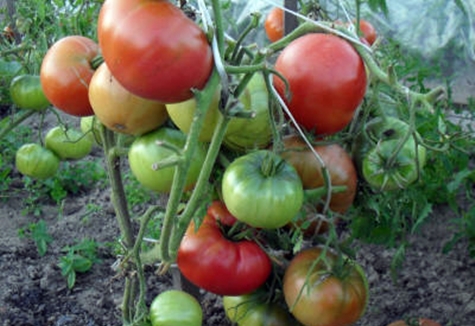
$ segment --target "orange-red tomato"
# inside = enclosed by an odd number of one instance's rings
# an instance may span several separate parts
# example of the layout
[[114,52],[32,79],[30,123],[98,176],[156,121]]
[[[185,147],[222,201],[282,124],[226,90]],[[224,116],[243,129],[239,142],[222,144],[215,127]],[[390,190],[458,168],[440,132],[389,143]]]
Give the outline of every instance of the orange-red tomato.
[[98,21],[98,38],[104,59],[115,78],[127,89],[138,96],[167,103],[174,103],[184,101],[193,97],[192,89],[203,89],[214,67],[211,48],[206,35],[195,22],[191,20],[174,4],[170,1],[142,0],[106,0],[101,9]]
[[266,17],[264,24],[265,31],[268,38],[272,43],[280,39],[284,36],[284,11],[278,7],[273,7]]
[[140,135],[153,130],[160,126],[167,120],[168,116],[165,105],[163,103],[138,97],[124,88],[112,75],[106,64],[104,62],[95,72],[90,82],[89,89],[89,99],[96,116],[106,127],[114,131],[126,134],[135,135]]
[[359,27],[364,39],[371,45],[374,43],[377,37],[377,32],[373,25],[369,22],[365,20],[361,19],[360,18],[360,22]]
[[74,35],[59,39],[47,52],[43,59],[40,71],[41,84],[45,95],[50,102],[59,109],[69,114],[76,116],[84,116],[93,115],[93,111],[88,99],[88,86],[94,72],[91,62],[99,53],[99,47],[97,43],[90,39],[82,36]]
[[330,250],[326,251],[324,259],[317,260],[323,253],[323,247],[313,247],[299,252],[291,261],[284,274],[283,283],[283,291],[286,303],[294,317],[305,326],[349,326],[356,322],[362,315],[367,305],[369,293],[366,277],[361,267],[355,262],[348,260],[343,264],[338,265],[339,259],[338,255]]

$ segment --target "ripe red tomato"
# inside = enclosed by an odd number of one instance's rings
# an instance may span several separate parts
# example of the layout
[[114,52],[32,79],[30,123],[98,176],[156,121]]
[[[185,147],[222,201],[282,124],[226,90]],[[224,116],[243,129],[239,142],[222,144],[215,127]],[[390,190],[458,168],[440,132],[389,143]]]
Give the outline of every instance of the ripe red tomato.
[[386,326],[441,326],[440,324],[430,319],[424,318],[411,318],[407,320],[399,320],[391,323]]
[[305,326],[349,326],[356,322],[362,315],[366,307],[368,299],[368,286],[366,277],[360,266],[353,262],[340,257],[328,249],[322,258],[323,248],[319,247],[314,247],[299,252],[291,261],[285,272],[283,280],[283,291],[286,303],[294,317]]
[[270,11],[266,17],[264,24],[265,31],[268,38],[272,43],[280,39],[284,36],[284,11],[278,7],[274,7]]
[[[270,274],[272,267],[271,260],[258,244],[250,240],[243,240],[236,242],[226,239],[217,221],[217,217],[206,215],[202,223],[197,230],[194,222],[190,223],[178,250],[177,265],[183,275],[192,283],[210,292],[221,295],[240,295],[249,293],[260,287],[266,280]],[[234,223],[231,219],[218,217],[221,225],[230,225],[226,223]],[[225,216],[231,213],[227,212]]]
[[360,22],[359,27],[364,39],[371,45],[376,41],[377,36],[377,32],[373,25],[369,22],[366,20],[360,19]]
[[133,135],[141,135],[160,127],[168,118],[168,114],[163,103],[138,97],[127,90],[113,77],[105,62],[98,67],[90,82],[89,89],[89,99],[95,114],[101,123],[111,130],[121,133]]
[[92,40],[82,36],[73,35],[61,39],[54,44],[47,52],[43,59],[40,71],[41,84],[45,95],[52,104],[59,109],[69,114],[76,116],[84,116],[93,115],[93,111],[88,98],[88,86],[94,72],[90,62],[99,54],[99,46]]
[[367,78],[364,63],[354,48],[346,41],[334,35],[319,33],[311,33],[298,38],[289,44],[279,55],[274,68],[284,76],[289,85],[290,91],[289,97],[286,96],[286,87],[284,81],[280,78],[274,75],[274,86],[285,101],[290,111],[300,125],[318,135],[329,135],[340,131],[347,126],[352,119],[355,111],[361,102],[366,92]]
[[[356,195],[357,179],[357,173],[351,157],[344,148],[337,144],[330,144],[328,145],[314,146],[315,151],[320,155],[329,173],[331,180],[333,186],[346,186],[347,190],[341,193],[336,193],[331,196],[330,205],[330,209],[339,213],[345,213],[352,204]],[[304,189],[312,189],[324,186],[325,183],[321,165],[313,153],[303,140],[298,135],[291,135],[283,139],[284,149],[281,156],[294,167],[301,178]]]
[[100,12],[98,22],[98,38],[104,59],[112,73],[125,88],[138,96],[167,103],[173,103],[187,100],[193,96],[192,89],[202,89],[205,85],[213,68],[212,52],[205,33],[177,7],[169,1],[141,0],[106,0],[103,5]]

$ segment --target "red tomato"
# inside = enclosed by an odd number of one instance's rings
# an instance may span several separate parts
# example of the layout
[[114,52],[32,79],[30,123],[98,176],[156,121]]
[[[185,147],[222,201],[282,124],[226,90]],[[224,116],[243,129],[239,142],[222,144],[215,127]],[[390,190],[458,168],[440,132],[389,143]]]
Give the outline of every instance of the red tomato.
[[[357,173],[351,157],[344,148],[337,144],[330,144],[328,145],[314,146],[315,151],[320,155],[329,173],[331,180],[333,186],[346,186],[347,190],[341,193],[336,193],[331,196],[330,205],[330,209],[339,213],[345,213],[352,204],[356,194],[357,180]],[[302,180],[304,189],[311,189],[321,187],[325,185],[325,183],[321,165],[313,153],[303,140],[297,134],[283,138],[284,150],[281,155],[286,161],[293,165]]]
[[272,266],[270,259],[258,244],[249,240],[243,240],[236,242],[226,239],[215,218],[206,215],[200,227],[196,231],[194,221],[189,226],[178,250],[177,263],[182,274],[192,283],[210,292],[221,295],[240,295],[249,293],[260,287],[266,280],[271,272]]
[[368,298],[368,286],[366,277],[360,266],[350,261],[340,261],[345,257],[339,257],[328,249],[323,259],[317,260],[323,253],[323,249],[319,247],[314,247],[302,251],[293,258],[285,271],[283,282],[283,291],[286,303],[294,317],[305,326],[349,326],[356,322],[362,315],[366,307]]
[[169,1],[143,0],[106,0],[102,6],[98,21],[98,38],[104,59],[112,73],[121,84],[127,89],[138,96],[167,103],[174,103],[187,100],[193,96],[192,89],[203,89],[213,68],[212,51],[204,32],[177,7]]
[[371,45],[374,43],[377,37],[377,33],[376,30],[372,24],[366,20],[360,19],[360,22],[359,27],[364,39]]
[[274,75],[274,84],[277,90],[285,100],[289,109],[296,120],[300,125],[318,135],[329,135],[340,131],[347,126],[352,119],[355,111],[361,102],[366,92],[367,80],[364,62],[350,43],[334,35],[319,33],[311,33],[298,38],[289,44],[278,57],[274,68],[284,76],[289,85],[290,91],[289,98],[285,95],[286,89],[284,81],[278,77]]
[[284,12],[281,8],[275,7],[269,12],[265,20],[264,25],[265,31],[268,38],[272,43],[280,39],[284,36]]
[[88,98],[88,86],[94,72],[90,62],[99,54],[99,46],[92,40],[83,36],[73,35],[61,39],[54,44],[47,52],[43,60],[40,71],[40,76],[41,82],[45,95],[52,104],[59,109],[69,114],[76,116],[84,116],[93,115],[93,111]]
[[213,201],[210,205],[207,210],[207,215],[208,215],[218,221],[223,225],[227,226],[231,226],[235,224],[237,220],[228,210],[223,202],[216,200],[218,201]]

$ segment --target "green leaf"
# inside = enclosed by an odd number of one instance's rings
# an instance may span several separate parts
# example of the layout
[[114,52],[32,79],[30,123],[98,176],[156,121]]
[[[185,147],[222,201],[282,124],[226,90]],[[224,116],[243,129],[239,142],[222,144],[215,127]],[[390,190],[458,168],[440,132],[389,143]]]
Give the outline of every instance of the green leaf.
[[394,255],[392,260],[390,270],[393,281],[395,281],[397,278],[398,273],[402,266],[404,261],[405,261],[406,251],[406,244],[402,244],[397,250]]
[[80,255],[75,254],[73,257],[72,263],[72,267],[74,271],[83,273],[86,272],[92,268],[93,262],[89,259]]
[[67,284],[69,289],[72,289],[74,287],[76,279],[76,274],[74,270],[67,275]]
[[387,5],[386,0],[368,0],[368,5],[372,11],[377,11],[381,10],[387,17],[388,14],[388,9]]

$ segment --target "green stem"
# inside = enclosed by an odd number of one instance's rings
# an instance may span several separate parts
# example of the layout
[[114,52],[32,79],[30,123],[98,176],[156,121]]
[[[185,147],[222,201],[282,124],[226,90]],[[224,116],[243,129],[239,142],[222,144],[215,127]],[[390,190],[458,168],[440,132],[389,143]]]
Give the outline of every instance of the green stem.
[[179,221],[180,227],[176,229],[173,235],[170,239],[170,244],[169,248],[171,257],[175,258],[180,244],[187,227],[191,221],[202,200],[205,189],[208,185],[208,181],[220,151],[221,145],[225,135],[230,118],[220,114],[220,116],[216,126],[204,163],[195,187],[184,211]]
[[215,70],[210,78],[206,87],[204,90],[196,93],[195,97],[197,101],[197,107],[193,121],[187,137],[187,140],[182,153],[182,159],[176,167],[175,175],[173,181],[172,188],[165,213],[159,245],[160,258],[164,263],[169,264],[174,261],[174,257],[170,253],[175,250],[170,250],[169,245],[173,236],[174,230],[177,224],[176,219],[179,206],[184,190],[186,183],[186,176],[192,161],[195,150],[198,145],[198,139],[202,129],[207,111],[209,108],[220,80],[218,75]]
[[[0,132],[0,141],[4,137],[19,125],[28,118],[38,112],[33,110],[25,110],[25,111],[21,113],[21,115],[12,121],[7,124]],[[4,119],[2,122],[5,121]]]
[[[328,190],[326,186],[310,189],[306,189],[304,192],[304,197],[306,202],[316,203],[319,200],[328,193]],[[343,185],[339,186],[332,186],[332,190],[331,192],[332,194],[341,193],[347,191],[347,187]]]

